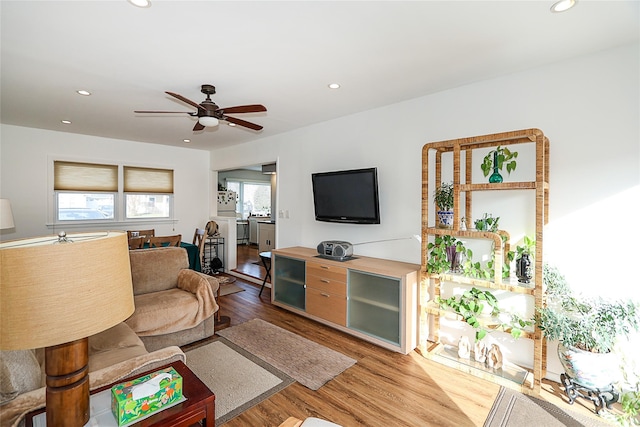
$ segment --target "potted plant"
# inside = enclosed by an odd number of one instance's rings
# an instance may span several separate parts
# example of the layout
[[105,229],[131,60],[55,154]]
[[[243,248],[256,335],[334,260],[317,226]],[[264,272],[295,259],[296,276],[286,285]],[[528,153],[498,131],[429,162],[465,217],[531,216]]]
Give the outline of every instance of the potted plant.
[[516,246],[516,274],[520,283],[529,284],[533,276],[533,264],[535,253],[535,239],[525,235],[523,239],[523,245]]
[[638,331],[640,327],[640,308],[634,301],[611,301],[600,298],[576,296],[569,290],[565,277],[556,270],[545,265],[543,278],[548,290],[546,307],[538,308],[534,319],[536,324],[547,339],[559,341],[558,355],[568,377],[580,385],[592,389],[604,389],[611,386],[618,376],[617,356],[611,351],[619,338],[628,336],[634,331]]
[[452,182],[448,183],[442,182],[440,186],[434,191],[434,202],[437,207],[437,214],[439,222],[439,228],[453,228],[453,216],[454,194],[454,187]]
[[[465,291],[460,295],[454,295],[446,299],[436,296],[435,301],[441,309],[445,309],[449,308],[454,312],[462,317],[464,321],[476,330],[475,338],[476,342],[482,340],[490,330],[508,330],[511,335],[515,338],[519,338],[524,328],[533,324],[532,321],[522,319],[520,316],[506,312],[500,309],[498,301],[494,294],[487,290],[481,290],[473,286],[471,289]],[[494,320],[482,322],[479,318],[480,315],[491,316]],[[499,317],[503,317],[508,314],[508,321],[496,320]]]
[[484,328],[478,319],[481,314],[490,314],[496,317],[500,312],[497,299],[491,292],[480,290],[474,287],[469,290],[467,290],[461,295],[455,295],[445,299],[436,296],[435,302],[443,309],[449,308],[461,316],[466,323],[476,329],[475,339],[478,341],[485,337],[488,330]]
[[497,232],[498,228],[500,217],[493,217],[493,214],[484,213],[483,217],[474,221],[475,228],[479,231],[484,231]]
[[634,354],[625,354],[623,351],[625,346],[629,353],[634,352],[634,346],[628,342],[622,349],[618,348],[622,353],[620,360],[620,366],[621,380],[618,387],[620,396],[619,400],[621,413],[615,414],[615,418],[619,425],[625,427],[640,426],[640,359]]
[[491,150],[484,158],[482,163],[481,168],[485,177],[492,173],[489,179],[489,183],[499,183],[503,181],[503,179],[499,172],[506,166],[507,173],[509,174],[516,169],[517,164],[516,159],[519,154],[504,147],[498,146],[495,150]]
[[459,268],[461,255],[464,251],[464,247],[461,241],[450,235],[435,236],[434,242],[430,242],[427,246],[429,253],[429,258],[427,262],[427,271],[434,274],[445,273],[449,271],[453,272],[457,272]]

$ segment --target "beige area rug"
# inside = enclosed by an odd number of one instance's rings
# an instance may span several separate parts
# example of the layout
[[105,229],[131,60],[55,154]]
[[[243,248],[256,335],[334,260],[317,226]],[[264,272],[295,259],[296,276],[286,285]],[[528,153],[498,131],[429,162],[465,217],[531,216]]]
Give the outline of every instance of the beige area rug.
[[565,411],[548,402],[507,388],[501,387],[485,422],[484,427],[581,427],[610,427],[610,424],[570,411]]
[[324,384],[356,363],[354,359],[274,325],[259,319],[253,320],[216,332],[220,335],[290,376],[303,385],[313,390],[317,390]]
[[215,393],[215,411],[216,417],[215,424],[220,425],[224,423],[293,383],[294,379],[290,377],[223,338],[186,352],[186,365]]

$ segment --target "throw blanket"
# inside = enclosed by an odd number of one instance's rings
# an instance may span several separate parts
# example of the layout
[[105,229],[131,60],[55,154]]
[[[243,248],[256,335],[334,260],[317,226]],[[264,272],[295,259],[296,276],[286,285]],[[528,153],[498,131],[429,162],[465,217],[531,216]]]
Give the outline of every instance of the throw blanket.
[[178,288],[157,292],[153,292],[134,296],[135,312],[130,318],[125,321],[139,336],[153,336],[177,332],[195,327],[214,314],[219,308],[208,280],[202,275],[192,270],[182,269],[178,277]]

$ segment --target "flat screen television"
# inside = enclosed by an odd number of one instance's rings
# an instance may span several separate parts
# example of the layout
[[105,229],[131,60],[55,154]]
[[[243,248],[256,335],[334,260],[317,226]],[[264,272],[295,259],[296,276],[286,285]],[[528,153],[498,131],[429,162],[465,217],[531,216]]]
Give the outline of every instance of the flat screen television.
[[359,224],[380,224],[380,218],[377,173],[377,168],[359,169],[317,173],[312,173],[312,181],[315,218],[318,221]]

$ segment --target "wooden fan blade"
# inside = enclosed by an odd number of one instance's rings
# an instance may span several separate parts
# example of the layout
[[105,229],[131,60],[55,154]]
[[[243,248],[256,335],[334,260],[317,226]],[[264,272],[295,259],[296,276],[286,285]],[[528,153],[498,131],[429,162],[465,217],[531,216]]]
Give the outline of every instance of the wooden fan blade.
[[205,111],[204,108],[197,103],[186,98],[181,95],[172,92],[166,91],[164,92],[188,104],[193,106],[199,110],[201,110]]
[[238,119],[233,117],[223,116],[223,119],[234,124],[245,127],[255,130],[260,130],[264,127],[244,120]]
[[193,130],[194,132],[197,131],[203,130],[206,127],[204,126],[198,122],[195,123]]
[[249,113],[254,112],[263,112],[268,110],[263,105],[257,104],[253,104],[251,105],[247,105],[224,108],[220,109],[223,114]]
[[161,113],[183,114],[194,114],[190,112],[180,111],[139,111],[137,110],[133,112],[136,113],[148,113],[152,114]]

